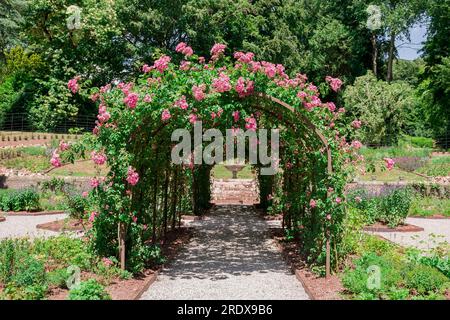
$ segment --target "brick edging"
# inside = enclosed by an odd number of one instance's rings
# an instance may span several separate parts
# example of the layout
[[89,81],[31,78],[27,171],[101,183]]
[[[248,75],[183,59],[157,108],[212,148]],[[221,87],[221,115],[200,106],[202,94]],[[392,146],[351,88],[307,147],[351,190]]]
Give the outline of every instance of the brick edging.
[[6,220],[6,218],[1,216],[0,217],[0,222],[2,222]]
[[304,289],[310,300],[318,300],[316,296],[313,293],[307,282],[304,278],[299,269],[295,269],[295,273],[296,279],[300,282]]
[[159,273],[159,269],[152,274],[145,280],[145,284],[142,287],[130,300],[139,300],[142,296],[150,287],[155,281],[156,280]]
[[375,227],[367,226],[363,227],[364,232],[365,231],[372,232],[399,232],[403,233],[414,232],[419,232],[424,231],[424,228],[417,226],[409,224],[405,225],[411,228],[404,230],[396,228],[382,227]]

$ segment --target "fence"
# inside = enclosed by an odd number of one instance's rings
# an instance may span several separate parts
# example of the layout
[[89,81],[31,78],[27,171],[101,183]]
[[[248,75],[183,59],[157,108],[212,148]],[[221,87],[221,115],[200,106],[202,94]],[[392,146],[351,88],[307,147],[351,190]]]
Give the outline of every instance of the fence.
[[[57,123],[51,130],[39,130],[30,123],[28,113],[10,113],[5,116],[3,123],[0,123],[0,131],[28,132],[39,131],[45,131],[55,133],[69,133],[69,129],[78,128],[83,132],[88,132],[94,129],[96,117],[92,116],[81,115],[71,119],[66,119]],[[397,134],[386,134],[378,143],[364,143],[371,147],[385,147],[397,145],[400,136]],[[447,131],[446,133],[434,138],[437,148],[446,150],[450,149],[450,131]]]
[[71,129],[79,128],[81,132],[92,131],[95,125],[96,116],[88,116],[82,115],[75,117],[71,119],[66,119],[62,121],[57,122],[55,126],[52,126],[51,130],[40,130],[34,126],[32,124],[29,120],[29,115],[26,113],[10,113],[5,116],[3,123],[0,124],[0,131],[28,132],[39,131],[46,131],[54,133],[68,133],[70,128]]
[[[398,134],[386,134],[380,141],[376,142],[368,142],[362,141],[364,145],[375,148],[380,147],[389,147],[398,145],[399,140],[407,140],[407,138],[402,138],[402,136]],[[447,131],[446,133],[433,138],[435,144],[435,148],[439,149],[448,150],[450,149],[450,131]],[[413,137],[415,135],[408,135]]]

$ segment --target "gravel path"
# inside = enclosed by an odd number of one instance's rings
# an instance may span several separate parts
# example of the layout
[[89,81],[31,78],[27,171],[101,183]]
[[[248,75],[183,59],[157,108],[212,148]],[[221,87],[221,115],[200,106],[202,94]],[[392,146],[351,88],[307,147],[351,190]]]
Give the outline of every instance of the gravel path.
[[308,299],[307,295],[299,282],[291,272],[278,251],[274,242],[267,233],[268,225],[265,221],[258,217],[252,207],[240,206],[220,206],[211,212],[205,220],[192,222],[191,226],[195,226],[195,233],[190,242],[171,265],[160,273],[157,280],[141,298],[146,300],[169,299],[274,299]]
[[27,237],[33,238],[36,237],[41,237],[57,235],[58,233],[56,232],[38,229],[37,230],[36,225],[62,219],[63,219],[67,216],[64,214],[54,214],[52,215],[30,216],[6,216],[6,220],[0,223],[0,239],[4,238]]
[[421,249],[430,249],[437,246],[440,243],[445,241],[450,244],[450,219],[436,219],[414,218],[407,218],[406,223],[418,226],[424,228],[424,231],[418,232],[374,232],[374,234],[380,235],[389,240],[406,247],[412,246]]

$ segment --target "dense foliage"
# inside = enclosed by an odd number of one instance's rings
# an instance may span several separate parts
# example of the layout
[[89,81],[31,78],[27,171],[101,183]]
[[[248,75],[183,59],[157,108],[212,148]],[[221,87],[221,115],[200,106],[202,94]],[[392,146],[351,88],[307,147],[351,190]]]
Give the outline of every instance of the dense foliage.
[[[365,75],[369,68],[380,82],[375,86],[368,88],[366,95],[377,97],[368,104],[377,123],[386,117],[385,104],[379,93],[380,88],[397,102],[389,111],[395,119],[387,122],[379,135],[395,135],[400,131],[427,136],[445,134],[448,129],[448,114],[445,103],[448,95],[448,43],[448,1],[421,1],[377,0],[370,4],[380,7],[380,23],[375,28],[368,25],[375,13],[366,2],[360,0],[330,1],[275,1],[271,0],[207,1],[106,1],[79,0],[37,1],[9,0],[0,4],[5,15],[1,16],[0,55],[0,116],[8,112],[27,112],[31,124],[37,129],[49,131],[68,119],[73,119],[78,115],[95,115],[95,106],[86,95],[69,96],[65,90],[67,79],[80,74],[95,87],[114,80],[128,81],[137,75],[142,64],[159,56],[162,52],[180,60],[173,52],[179,41],[189,42],[198,55],[207,57],[211,46],[216,42],[226,43],[230,51],[251,51],[260,59],[282,64],[293,73],[305,71],[316,84],[323,84],[325,76],[332,75],[352,84],[355,79]],[[412,62],[396,60],[396,39],[407,40],[410,25],[423,20],[430,21],[429,34],[424,50],[424,59]],[[354,102],[362,97],[360,93],[352,91],[350,86],[344,108],[355,108]],[[336,93],[330,93],[332,99],[336,98]],[[398,80],[408,83],[397,84]]]
[[[176,49],[186,58],[178,65],[170,62],[170,57],[163,55],[152,64],[142,66],[142,74],[135,82],[111,84],[90,91],[91,97],[99,103],[98,121],[93,135],[88,135],[82,143],[58,148],[53,155],[52,164],[59,167],[63,161],[92,149],[91,158],[99,166],[108,164],[110,171],[105,178],[95,177],[91,182],[93,189],[91,194],[97,207],[91,216],[94,225],[93,242],[98,253],[105,256],[117,255],[117,232],[121,227],[126,236],[128,266],[129,270],[138,270],[151,256],[151,248],[142,245],[149,237],[154,243],[167,232],[168,225],[176,226],[179,212],[201,213],[209,207],[210,164],[195,165],[190,155],[183,154],[185,161],[183,165],[174,165],[171,161],[172,143],[170,139],[173,130],[180,128],[192,129],[195,123],[201,119],[204,129],[213,128],[220,130],[246,128],[258,133],[260,128],[285,127],[280,132],[281,141],[280,164],[284,172],[271,181],[271,185],[261,188],[261,197],[281,195],[277,199],[277,209],[285,214],[288,229],[296,233],[304,244],[305,253],[309,254],[311,263],[323,264],[325,244],[328,238],[335,245],[340,241],[341,223],[343,216],[343,191],[349,166],[361,144],[357,141],[351,144],[345,141],[344,135],[351,130],[341,122],[345,111],[331,102],[322,102],[318,88],[301,73],[290,79],[282,65],[254,60],[253,53],[235,52],[234,59],[224,56],[225,45],[215,44],[211,50],[212,59],[207,64],[204,58],[193,54],[192,48],[181,42]],[[81,78],[75,77],[67,84],[75,96],[87,90]],[[339,79],[327,77],[331,88],[324,87],[322,91],[338,90],[342,83]],[[268,95],[288,103],[295,111],[290,110],[263,95]],[[330,146],[333,173],[328,171],[327,148],[324,141]],[[314,128],[323,133],[322,141]],[[258,164],[258,173],[263,165]]]

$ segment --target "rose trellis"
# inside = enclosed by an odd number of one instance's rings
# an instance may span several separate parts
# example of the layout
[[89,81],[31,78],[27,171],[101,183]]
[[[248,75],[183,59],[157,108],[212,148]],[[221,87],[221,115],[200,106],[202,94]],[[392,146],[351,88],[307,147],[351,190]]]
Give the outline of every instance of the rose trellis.
[[[106,177],[96,177],[91,180],[92,190],[89,196],[96,207],[94,211],[88,213],[93,225],[90,235],[93,248],[103,256],[119,256],[122,267],[137,270],[152,254],[151,245],[163,240],[169,229],[177,228],[181,212],[189,211],[200,215],[209,207],[210,165],[175,165],[171,163],[171,133],[178,128],[192,129],[195,122],[201,119],[204,129],[215,128],[220,130],[246,128],[257,132],[261,128],[280,128],[280,171],[274,176],[259,176],[261,205],[266,208],[283,214],[283,224],[287,231],[303,244],[304,252],[311,263],[326,265],[326,274],[330,274],[330,264],[338,265],[338,247],[345,209],[343,193],[349,166],[355,159],[355,150],[361,146],[358,142],[348,143],[345,139],[349,129],[342,124],[343,108],[337,108],[333,102],[322,102],[319,89],[301,73],[289,78],[282,65],[255,60],[252,53],[235,52],[233,58],[225,55],[226,45],[214,44],[209,61],[194,54],[193,50],[183,42],[176,47],[181,63],[174,64],[169,56],[162,56],[151,65],[144,65],[140,77],[133,82],[117,82],[85,91],[81,83],[82,75],[70,80],[68,86],[74,95],[88,92],[99,105],[98,120],[92,135],[87,135],[81,143],[55,151],[51,162],[57,166],[64,160],[73,160],[75,154],[82,155],[91,150],[92,160],[98,165],[108,164],[110,170]],[[326,77],[329,86],[321,89],[338,91],[342,83],[338,78]]]

